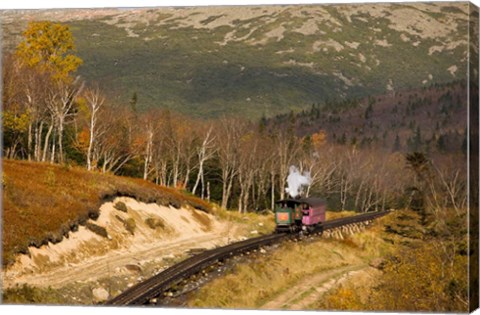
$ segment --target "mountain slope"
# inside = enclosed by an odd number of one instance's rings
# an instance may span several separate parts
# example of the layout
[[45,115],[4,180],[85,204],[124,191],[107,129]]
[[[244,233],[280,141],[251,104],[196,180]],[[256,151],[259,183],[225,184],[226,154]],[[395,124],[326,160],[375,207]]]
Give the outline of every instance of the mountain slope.
[[307,108],[313,103],[322,103],[327,100],[358,97],[461,79],[466,77],[468,12],[469,4],[465,2],[451,3],[367,4],[347,5],[211,7],[185,8],[79,10],[57,11],[11,11],[1,13],[8,49],[13,48],[26,21],[32,19],[49,19],[68,23],[76,39],[79,56],[85,60],[78,72],[88,80],[101,83],[118,102],[127,103],[134,93],[138,94],[138,104],[140,108],[167,107],[200,117],[217,117],[225,113],[241,114],[254,118]]
[[308,109],[296,114],[281,114],[268,119],[261,120],[264,127],[273,130],[279,127],[287,128],[293,124],[298,137],[308,137],[316,133],[324,133],[327,142],[356,146],[362,148],[382,148],[388,151],[399,151],[404,152],[415,151],[447,153],[466,153],[467,107],[467,87],[464,81],[449,84],[432,86],[428,88],[404,90],[377,96],[351,100],[338,103],[328,103],[323,108],[313,105]]

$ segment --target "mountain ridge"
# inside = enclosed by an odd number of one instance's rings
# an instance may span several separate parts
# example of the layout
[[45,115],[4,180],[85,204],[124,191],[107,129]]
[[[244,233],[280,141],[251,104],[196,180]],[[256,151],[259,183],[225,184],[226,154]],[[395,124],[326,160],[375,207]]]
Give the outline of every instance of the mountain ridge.
[[3,11],[1,17],[7,45],[6,50],[14,48],[26,20],[48,19],[68,23],[76,40],[78,55],[85,61],[79,72],[87,81],[101,82],[115,102],[127,103],[134,93],[138,94],[140,109],[165,107],[198,117],[216,117],[226,114],[242,115],[252,118],[258,118],[263,115],[271,116],[293,110],[299,111],[310,107],[312,103],[324,103],[328,99],[344,99],[374,95],[407,88],[415,88],[462,79],[467,70],[468,16],[469,6],[468,2],[446,3],[321,5],[175,7],[118,9]]

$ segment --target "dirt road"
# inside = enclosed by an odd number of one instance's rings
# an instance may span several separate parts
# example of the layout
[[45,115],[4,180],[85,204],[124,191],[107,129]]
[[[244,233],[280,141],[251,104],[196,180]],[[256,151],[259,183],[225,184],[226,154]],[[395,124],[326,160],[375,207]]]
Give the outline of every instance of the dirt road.
[[27,283],[33,286],[59,288],[74,282],[85,281],[93,281],[101,277],[109,276],[124,270],[125,266],[134,264],[140,266],[147,262],[158,261],[160,265],[163,257],[179,257],[185,254],[187,250],[194,248],[211,248],[217,245],[225,244],[227,240],[223,231],[219,232],[211,233],[195,238],[178,239],[167,242],[163,242],[159,245],[137,251],[133,249],[126,251],[111,252],[107,255],[93,258],[78,264],[73,264],[44,273],[28,275],[24,275],[15,279],[14,283],[10,281],[5,281],[5,287],[15,284]]
[[355,264],[322,272],[316,275],[307,277],[301,280],[295,285],[291,287],[260,307],[260,309],[278,310],[278,309],[301,310],[312,309],[309,306],[319,300],[324,293],[355,275],[355,274],[363,271],[369,267],[365,264]]
[[[58,244],[51,244],[37,248],[30,248],[30,255],[22,255],[18,257],[17,263],[6,270],[3,274],[3,287],[7,288],[17,285],[26,284],[36,287],[60,288],[72,283],[95,281],[101,278],[109,278],[113,276],[132,275],[132,267],[142,276],[152,275],[145,271],[147,265],[156,270],[166,267],[174,261],[186,256],[187,250],[195,248],[211,248],[224,245],[237,239],[237,230],[227,222],[220,222],[213,216],[187,209],[172,209],[159,206],[155,204],[145,204],[129,198],[119,197],[115,201],[104,204],[101,208],[101,215],[94,223],[105,228],[108,232],[109,238],[103,238],[83,227]],[[146,223],[153,218],[164,221],[166,226],[161,229],[153,229]],[[124,222],[130,218],[135,220],[135,235],[126,230]],[[119,201],[125,202],[129,210],[125,213],[114,209],[114,203]],[[208,222],[208,229],[201,223]],[[199,216],[203,218],[202,222],[197,221]]]

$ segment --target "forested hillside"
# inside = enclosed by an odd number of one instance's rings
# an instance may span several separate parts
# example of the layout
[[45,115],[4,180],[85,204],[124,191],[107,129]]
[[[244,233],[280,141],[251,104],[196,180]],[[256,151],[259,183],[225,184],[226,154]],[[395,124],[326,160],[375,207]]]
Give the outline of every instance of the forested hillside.
[[[78,75],[82,66],[92,60],[80,58],[76,48],[77,39],[67,24],[47,22],[30,22],[13,54],[5,53],[3,74],[4,134],[4,155],[8,158],[84,166],[87,170],[138,177],[162,185],[184,189],[203,198],[219,202],[223,208],[234,208],[242,212],[272,209],[275,199],[286,197],[286,180],[292,166],[310,174],[311,184],[305,193],[326,196],[331,208],[363,211],[401,207],[413,201],[407,186],[413,176],[404,172],[407,162],[403,153],[420,152],[428,163],[438,163],[432,170],[440,174],[443,182],[453,181],[456,188],[449,194],[462,195],[465,187],[456,186],[465,179],[466,129],[465,83],[461,80],[455,83],[405,90],[391,90],[388,94],[310,104],[308,110],[256,121],[234,115],[208,120],[166,109],[140,110],[140,98],[135,95],[125,105],[108,96],[114,91],[107,88],[110,80],[99,82],[89,81]],[[142,77],[141,82],[148,83],[148,77]],[[124,77],[115,73],[117,79]]]
[[135,97],[139,109],[167,108],[197,117],[218,117],[224,114],[242,115],[253,118],[309,109],[312,103],[323,105],[328,101],[338,101],[465,79],[467,60],[468,13],[470,8],[467,2],[439,3],[270,6],[126,9],[85,10],[4,11],[1,16],[6,51],[12,51],[20,40],[28,20],[50,20],[68,24],[75,38],[78,55],[84,61],[77,73],[90,82],[101,83],[110,100],[125,106]]
[[263,117],[260,122],[260,126],[267,129],[276,126],[287,126],[294,123],[297,136],[310,138],[315,134],[321,134],[328,142],[361,148],[373,148],[389,152],[406,152],[421,151],[433,154],[441,154],[449,152],[462,152],[466,155],[467,143],[466,121],[467,117],[467,87],[464,81],[441,85],[437,85],[426,88],[406,90],[358,99],[350,99],[340,102],[328,101],[324,107],[319,104],[312,104],[311,108],[297,113],[293,112],[279,115],[269,118]]

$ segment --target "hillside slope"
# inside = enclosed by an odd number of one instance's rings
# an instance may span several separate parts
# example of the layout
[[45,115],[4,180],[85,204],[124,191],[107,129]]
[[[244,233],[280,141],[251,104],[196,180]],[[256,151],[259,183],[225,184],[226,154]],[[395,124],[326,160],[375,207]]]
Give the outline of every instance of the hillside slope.
[[[117,295],[128,287],[155,274],[186,255],[191,249],[210,248],[223,245],[229,241],[238,237],[238,229],[218,220],[215,216],[184,207],[175,209],[155,204],[142,203],[128,197],[117,197],[113,201],[104,203],[100,208],[100,215],[97,220],[87,220],[87,227],[81,226],[77,231],[69,233],[67,238],[56,244],[49,243],[39,248],[29,247],[29,255],[17,255],[15,264],[7,268],[3,275],[3,288],[7,289],[5,298],[11,302],[20,297],[25,302],[33,302],[27,294],[13,293],[24,285],[40,290],[51,289],[56,290],[38,303],[53,302],[58,294],[63,296],[61,304],[93,304],[98,297],[94,291],[79,288],[93,286],[109,290],[110,296]],[[105,235],[99,235],[98,231],[105,231]],[[96,226],[95,230],[90,230],[90,225]],[[117,205],[124,205],[123,210]]]
[[269,116],[291,110],[307,109],[312,103],[322,103],[328,100],[365,96],[403,89],[459,80],[466,78],[469,3],[465,2],[450,3],[367,4],[345,5],[211,7],[85,10],[5,11],[0,14],[7,51],[14,48],[27,21],[45,19],[68,23],[76,40],[78,55],[85,61],[78,72],[90,82],[100,82],[116,101],[125,104],[137,93],[139,108],[167,107],[199,117],[217,117],[225,113],[241,114],[251,117]]
[[[171,188],[161,187],[142,180],[90,172],[83,169],[65,167],[44,163],[34,163],[23,161],[3,160],[2,184],[3,188],[3,229],[2,234],[3,256],[3,264],[8,265],[14,262],[15,255],[19,253],[28,253],[27,246],[39,247],[50,243],[60,243],[69,232],[78,230],[80,226],[85,226],[90,219],[96,220],[100,213],[100,205],[116,196],[130,196],[147,203],[156,203],[160,206],[173,207],[178,208],[187,206],[208,212],[212,208],[206,202]],[[91,230],[96,230],[94,226],[90,225]]]
[[3,261],[2,276],[3,298],[6,303],[75,304],[88,305],[100,302],[153,275],[190,255],[192,251],[212,248],[273,231],[274,221],[271,215],[241,214],[220,209],[214,205],[175,189],[163,187],[138,179],[89,172],[80,168],[22,161],[4,160],[2,177],[3,193]]
[[405,90],[387,94],[329,104],[323,108],[314,105],[309,109],[296,114],[282,114],[269,119],[261,119],[266,128],[287,127],[294,123],[297,136],[308,137],[316,133],[324,133],[327,142],[342,144],[364,148],[374,148],[401,152],[418,151],[444,154],[448,152],[453,153],[466,153],[467,107],[467,87],[464,81],[450,84],[433,86],[428,88]]

